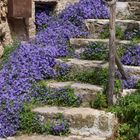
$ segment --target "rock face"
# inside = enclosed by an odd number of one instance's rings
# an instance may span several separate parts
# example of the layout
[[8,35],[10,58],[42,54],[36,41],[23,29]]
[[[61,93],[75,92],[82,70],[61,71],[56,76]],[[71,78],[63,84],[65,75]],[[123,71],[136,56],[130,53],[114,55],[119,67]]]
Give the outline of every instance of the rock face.
[[11,42],[11,38],[9,26],[7,20],[7,0],[1,0],[0,3],[0,44],[5,45],[9,44]]
[[70,4],[75,4],[73,3],[80,1],[78,0],[57,0],[58,2],[58,6],[57,4],[56,10],[59,12],[69,5]]
[[87,137],[75,136],[71,135],[73,136],[64,137],[58,136],[49,136],[45,135],[47,136],[43,135],[35,135],[31,136],[23,135],[24,136],[14,137],[10,137],[6,139],[0,139],[1,140],[105,140],[107,139],[103,137],[93,136]]
[[81,106],[85,107],[89,107],[91,101],[95,100],[98,93],[103,91],[103,88],[95,85],[87,84],[83,83],[67,82],[50,82],[49,81],[48,86],[53,89],[57,89],[69,87],[73,89],[74,90],[74,94],[80,96],[81,98],[82,103]]
[[[86,19],[85,22],[87,28],[89,32],[89,38],[101,39],[100,38],[100,34],[103,29],[104,31],[104,28],[108,26],[109,28],[109,20],[107,19]],[[116,23],[116,27],[119,28],[117,27],[121,28],[122,32],[125,32],[127,29],[127,31],[140,30],[140,21],[132,20],[118,20],[117,18]]]
[[4,52],[4,47],[3,49],[2,45],[0,45],[0,58],[1,58]]
[[58,114],[63,114],[65,119],[69,122],[71,135],[72,133],[73,135],[86,136],[93,136],[95,135],[101,137],[106,137],[110,138],[115,135],[114,134],[116,130],[117,124],[117,120],[114,114],[110,113],[107,113],[103,111],[91,109],[91,108],[82,107],[76,108],[54,107],[56,106],[50,107],[52,106],[44,106],[46,107],[35,108],[33,111],[40,115],[43,120],[41,121],[45,122],[46,120],[51,118],[52,120]]
[[51,2],[55,2],[56,4],[55,8],[54,10],[58,13],[68,5],[72,3],[78,2],[80,0],[33,0],[32,7],[32,16],[31,18],[27,18],[23,19],[24,18],[19,19],[15,18],[8,18],[7,16],[8,10],[7,5],[8,7],[8,0],[0,0],[0,44],[2,44],[4,46],[12,42],[12,37],[16,37],[19,40],[27,40],[35,35],[36,30],[35,27],[34,23],[35,19],[35,3],[38,2],[47,2],[45,3]]
[[117,15],[119,18],[120,19],[126,19],[131,18],[132,20],[132,18],[136,20],[139,20],[140,18],[140,7],[139,9],[140,5],[140,1],[138,0],[119,0],[119,2],[117,2]]

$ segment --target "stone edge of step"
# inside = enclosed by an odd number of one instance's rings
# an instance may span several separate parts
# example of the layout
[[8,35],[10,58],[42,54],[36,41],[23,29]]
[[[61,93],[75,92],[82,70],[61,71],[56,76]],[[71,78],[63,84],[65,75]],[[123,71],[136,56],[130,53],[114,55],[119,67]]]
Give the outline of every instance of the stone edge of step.
[[71,135],[66,137],[67,136],[58,136],[44,135],[34,135],[30,136],[26,135],[22,135],[22,136],[9,137],[4,139],[0,139],[1,140],[106,140],[106,138],[95,136],[86,137],[78,136]]
[[[86,19],[85,22],[94,23],[92,22],[99,23],[97,22],[104,24],[104,22],[107,23],[109,23],[109,19]],[[120,19],[116,19],[116,22],[125,23],[130,23],[134,24],[132,23],[140,24],[140,21],[133,20],[127,19],[126,20]]]
[[50,81],[48,84],[49,87],[52,88],[58,88],[69,87],[69,86],[73,88],[75,88],[88,89],[98,91],[102,90],[102,87],[99,86],[86,83],[83,83],[71,81],[64,82]]
[[[94,39],[80,38],[71,38],[70,41],[71,45],[76,45],[76,47],[80,46],[78,47],[82,46],[87,45],[91,42],[94,42],[92,43],[97,42],[109,44],[109,39]],[[132,41],[126,40],[116,40],[117,45],[118,44],[129,45],[131,42]]]
[[[95,60],[85,60],[74,58],[72,59],[68,59],[67,63],[66,61],[65,63],[71,66],[74,65],[78,65],[76,66],[80,65],[78,66],[84,66],[82,67],[88,66],[92,68],[94,67],[97,68],[104,68],[108,67],[108,62]],[[140,73],[140,66],[135,66],[123,65],[125,69],[126,69],[131,72],[133,71],[134,73],[137,72],[135,73]],[[63,60],[59,59],[56,60],[59,61],[63,62]]]

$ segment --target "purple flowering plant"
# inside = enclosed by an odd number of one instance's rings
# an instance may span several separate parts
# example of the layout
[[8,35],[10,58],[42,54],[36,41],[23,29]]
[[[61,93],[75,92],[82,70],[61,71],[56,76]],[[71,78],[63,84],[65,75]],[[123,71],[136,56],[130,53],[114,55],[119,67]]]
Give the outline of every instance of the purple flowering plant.
[[127,47],[124,54],[121,59],[122,63],[126,65],[140,66],[140,45],[134,45],[136,46],[128,47]]
[[[38,32],[35,38],[31,39],[28,44],[20,44],[18,48],[11,54],[7,63],[3,64],[2,68],[0,71],[0,137],[5,137],[14,135],[18,131],[20,124],[20,113],[22,109],[24,102],[30,101],[32,96],[31,93],[31,88],[34,83],[43,79],[49,79],[54,77],[63,73],[63,70],[58,72],[55,68],[57,63],[55,58],[62,56],[67,56],[68,52],[67,47],[68,49],[68,40],[72,37],[76,37],[87,36],[86,28],[84,25],[83,20],[87,18],[108,18],[108,13],[107,9],[102,0],[95,0],[97,1],[89,0],[81,0],[80,2],[70,6],[57,16],[49,16],[44,12],[36,13],[36,19],[35,23],[37,27]],[[58,128],[53,128],[54,132],[58,134]]]
[[[38,31],[35,37],[31,39],[27,44],[20,44],[18,48],[9,56],[8,62],[4,63],[0,72],[0,137],[5,137],[15,135],[19,129],[20,125],[20,113],[22,109],[25,102],[30,102],[33,97],[37,99],[41,99],[40,94],[36,92],[33,94],[32,89],[33,84],[41,80],[47,80],[53,78],[55,78],[59,76],[64,75],[68,68],[65,64],[57,62],[55,58],[67,56],[69,52],[69,38],[76,37],[86,37],[88,34],[84,23],[84,19],[91,18],[108,18],[108,11],[102,0],[95,0],[97,1],[89,0],[81,0],[80,2],[70,6],[63,10],[60,14],[56,15],[50,15],[44,11],[36,13],[36,18],[35,22],[37,30]],[[66,128],[62,121],[58,126],[53,126],[52,131],[56,134],[61,133]],[[48,96],[47,91],[45,95],[46,101],[51,98],[55,99],[59,96],[62,100],[68,98],[64,93],[61,98],[61,96],[54,94]],[[78,96],[77,98],[71,98],[77,100]],[[132,57],[130,54],[128,57]],[[125,61],[124,64],[128,64]],[[136,53],[139,51],[137,49]],[[66,93],[65,91],[62,92]]]

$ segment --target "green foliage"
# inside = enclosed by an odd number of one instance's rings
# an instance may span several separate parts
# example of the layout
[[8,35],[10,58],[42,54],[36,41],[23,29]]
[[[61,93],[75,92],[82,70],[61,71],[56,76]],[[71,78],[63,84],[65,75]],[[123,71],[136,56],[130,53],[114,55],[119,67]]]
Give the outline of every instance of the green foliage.
[[95,100],[90,103],[92,104],[90,104],[92,108],[99,109],[107,108],[108,104],[107,106],[107,100],[106,95],[102,94],[103,93],[98,93]]
[[122,97],[117,103],[117,104],[112,107],[109,108],[109,111],[114,112],[115,112],[120,121],[120,122],[122,125],[120,126],[119,135],[119,139],[122,140],[131,140],[135,138],[138,134],[140,131],[140,96],[139,91],[138,91],[134,93],[125,97]]
[[114,92],[116,94],[120,94],[122,91],[122,81],[119,79],[115,79],[115,83]]
[[77,107],[80,106],[81,102],[81,101],[80,97],[79,97],[74,94],[74,90],[69,87],[64,87],[66,88],[53,92],[55,93],[51,93],[51,95],[49,99],[48,98],[48,103],[46,104],[50,105],[63,106]]
[[44,132],[50,135],[58,135],[58,136],[70,134],[69,133],[70,129],[69,131],[69,126],[68,122],[64,119],[64,117],[61,113],[57,113],[59,114],[56,114],[56,116],[50,119],[46,119],[48,120],[44,123]]
[[81,72],[74,70],[76,71],[72,71],[65,75],[66,76],[59,77],[59,79],[57,80],[62,81],[76,81],[80,82],[93,84],[98,85],[106,85],[108,76],[108,70],[106,69],[96,69],[92,70],[82,71]]
[[27,103],[29,104],[25,104],[20,114],[20,126],[19,131],[24,134],[31,134],[35,133],[39,134],[43,134],[60,135],[65,135],[69,133],[69,125],[68,123],[64,118],[62,114],[58,114],[54,117],[56,118],[47,119],[43,121],[40,120],[38,115],[30,110],[32,109],[34,105],[30,103],[31,104]]
[[45,81],[41,81],[37,83],[33,86],[33,93],[37,93],[37,96],[34,96],[33,100],[31,101],[35,102],[32,104],[41,105],[47,104],[48,105],[65,106],[71,106],[75,107],[80,106],[81,102],[81,101],[80,97],[74,94],[74,90],[73,89],[69,87],[65,87],[60,89],[52,89],[47,86],[47,82]]
[[[100,38],[103,39],[109,38],[109,25],[107,24],[103,29],[100,34]],[[123,39],[124,35],[124,33],[121,28],[121,27],[116,26],[116,38],[121,39]]]
[[100,31],[100,35],[99,38],[104,39],[109,38],[109,25],[108,25],[106,26],[105,26],[101,32]]
[[121,47],[118,47],[117,49],[117,53],[120,58],[123,56],[126,50],[126,48],[130,47],[129,46],[123,47],[125,46]]
[[139,91],[140,89],[140,80],[138,80],[136,87]]
[[40,122],[39,119],[35,113],[31,112],[31,108],[32,108],[30,104],[25,104],[20,114],[20,129],[18,130],[22,131],[22,133],[32,134],[33,133],[43,133],[43,127],[42,127]]
[[134,29],[133,32],[132,38],[131,39],[133,44],[137,44],[140,43],[140,30],[138,30]]
[[138,130],[136,130],[137,128],[136,129],[128,123],[124,123],[120,125],[119,130],[119,134],[117,140],[134,140],[138,133]]
[[138,38],[137,36],[133,38],[132,41],[133,44],[137,44],[140,43],[140,35]]
[[123,39],[124,37],[124,31],[122,31],[122,29],[123,28],[116,26],[116,37],[119,39]]
[[108,51],[104,45],[102,44],[104,43],[93,43],[88,46],[87,47],[84,51],[85,52],[81,53],[81,57],[82,59],[93,60],[107,60],[108,58]]
[[19,41],[18,40],[14,38],[13,41],[13,43],[8,45],[4,47],[4,54],[2,58],[3,62],[6,62],[9,58],[9,57],[14,50],[19,46]]

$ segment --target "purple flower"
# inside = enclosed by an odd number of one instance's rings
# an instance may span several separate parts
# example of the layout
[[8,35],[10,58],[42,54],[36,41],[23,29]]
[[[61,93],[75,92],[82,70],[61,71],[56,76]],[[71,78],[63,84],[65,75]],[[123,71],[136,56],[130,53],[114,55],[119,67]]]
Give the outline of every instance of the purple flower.
[[128,47],[125,52],[121,59],[122,63],[126,65],[140,66],[140,46],[139,45],[137,46]]
[[[4,64],[2,69],[0,71],[0,137],[5,137],[14,135],[17,131],[19,127],[19,114],[21,110],[23,105],[25,101],[30,101],[31,97],[37,96],[37,93],[32,94],[31,89],[33,84],[40,80],[53,78],[59,75],[64,74],[68,67],[64,64],[59,64],[59,69],[55,69],[58,64],[56,61],[56,57],[68,56],[69,38],[76,37],[87,37],[88,33],[85,26],[83,22],[86,18],[108,18],[108,12],[106,7],[101,0],[95,0],[97,1],[89,0],[81,0],[80,2],[70,6],[64,10],[57,16],[49,16],[47,11],[40,11],[36,13],[36,20],[35,22],[38,32],[36,36],[30,40],[28,44],[21,44],[11,55],[8,62]],[[53,129],[56,134],[63,130],[64,126],[63,124],[57,126]],[[67,98],[64,94],[61,98]]]

